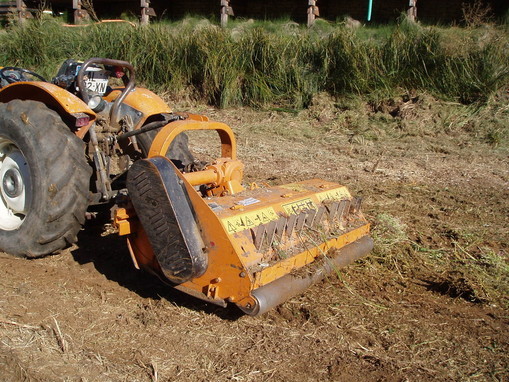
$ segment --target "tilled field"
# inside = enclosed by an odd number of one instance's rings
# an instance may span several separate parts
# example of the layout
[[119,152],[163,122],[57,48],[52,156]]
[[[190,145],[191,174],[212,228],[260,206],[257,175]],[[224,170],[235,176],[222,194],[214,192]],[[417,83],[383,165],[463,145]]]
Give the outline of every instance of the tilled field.
[[[364,200],[363,208],[372,225],[376,246],[372,254],[263,316],[254,318],[243,315],[234,306],[226,309],[211,306],[175,291],[133,268],[123,239],[104,230],[102,218],[90,222],[80,235],[78,244],[60,255],[30,261],[0,254],[0,373],[2,381],[351,381],[369,380],[386,381],[488,380],[505,381],[509,378],[508,248],[509,238],[509,155],[504,142],[488,142],[446,113],[444,104],[401,103],[398,110],[341,111],[319,100],[309,110],[296,115],[277,111],[260,112],[244,109],[219,111],[195,106],[193,110],[229,124],[237,134],[241,159],[246,163],[246,181],[279,184],[311,178],[322,178],[343,183]],[[209,147],[196,144],[192,149],[199,155],[209,154]],[[508,121],[507,108],[499,114]]]

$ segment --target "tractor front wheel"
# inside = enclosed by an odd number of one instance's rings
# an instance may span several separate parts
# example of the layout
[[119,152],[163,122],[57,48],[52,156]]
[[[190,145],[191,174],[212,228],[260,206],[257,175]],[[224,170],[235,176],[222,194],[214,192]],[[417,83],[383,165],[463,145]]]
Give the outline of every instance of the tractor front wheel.
[[0,105],[0,250],[16,256],[36,257],[56,252],[75,242],[76,236],[84,222],[86,210],[88,206],[89,183],[92,170],[85,157],[85,144],[69,130],[57,113],[47,108],[42,102],[14,100]]

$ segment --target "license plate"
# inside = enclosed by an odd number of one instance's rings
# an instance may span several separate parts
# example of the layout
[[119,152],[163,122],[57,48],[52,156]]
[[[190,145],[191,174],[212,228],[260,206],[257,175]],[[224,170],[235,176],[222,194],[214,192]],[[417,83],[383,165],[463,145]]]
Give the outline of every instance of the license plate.
[[87,78],[85,81],[86,88],[88,92],[103,95],[105,94],[107,89],[108,83],[108,75],[104,71],[100,70],[90,70],[92,71],[87,70],[86,74]]

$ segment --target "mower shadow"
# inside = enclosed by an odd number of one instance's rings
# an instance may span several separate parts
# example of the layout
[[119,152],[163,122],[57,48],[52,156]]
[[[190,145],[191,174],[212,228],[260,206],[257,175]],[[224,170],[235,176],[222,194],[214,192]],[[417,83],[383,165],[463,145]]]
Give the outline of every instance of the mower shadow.
[[78,236],[78,248],[71,251],[74,260],[80,264],[93,263],[98,272],[104,275],[108,280],[113,281],[144,298],[151,298],[157,300],[165,299],[179,306],[216,315],[222,319],[235,321],[244,315],[236,306],[229,305],[226,309],[202,301],[177,290],[165,284],[156,277],[146,272],[137,270],[132,263],[125,239],[114,233],[103,236],[104,231],[103,226],[109,220],[103,217],[99,217],[93,221],[88,221]]

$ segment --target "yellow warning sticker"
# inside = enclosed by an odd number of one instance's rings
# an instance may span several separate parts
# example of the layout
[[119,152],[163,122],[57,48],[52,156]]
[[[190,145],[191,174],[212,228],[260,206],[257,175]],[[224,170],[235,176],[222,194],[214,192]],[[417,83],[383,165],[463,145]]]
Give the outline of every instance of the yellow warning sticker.
[[222,224],[229,234],[240,232],[244,230],[256,227],[260,225],[265,224],[271,221],[276,220],[279,218],[275,211],[272,207],[262,209],[253,211],[229,217],[222,219]]
[[321,202],[329,200],[340,201],[338,200],[348,199],[352,198],[346,187],[340,187],[342,188],[338,188],[319,193],[316,195],[319,201]]
[[290,215],[298,214],[303,211],[307,210],[316,209],[316,207],[314,203],[311,198],[306,198],[297,201],[285,204],[282,205],[282,207],[287,214]]

